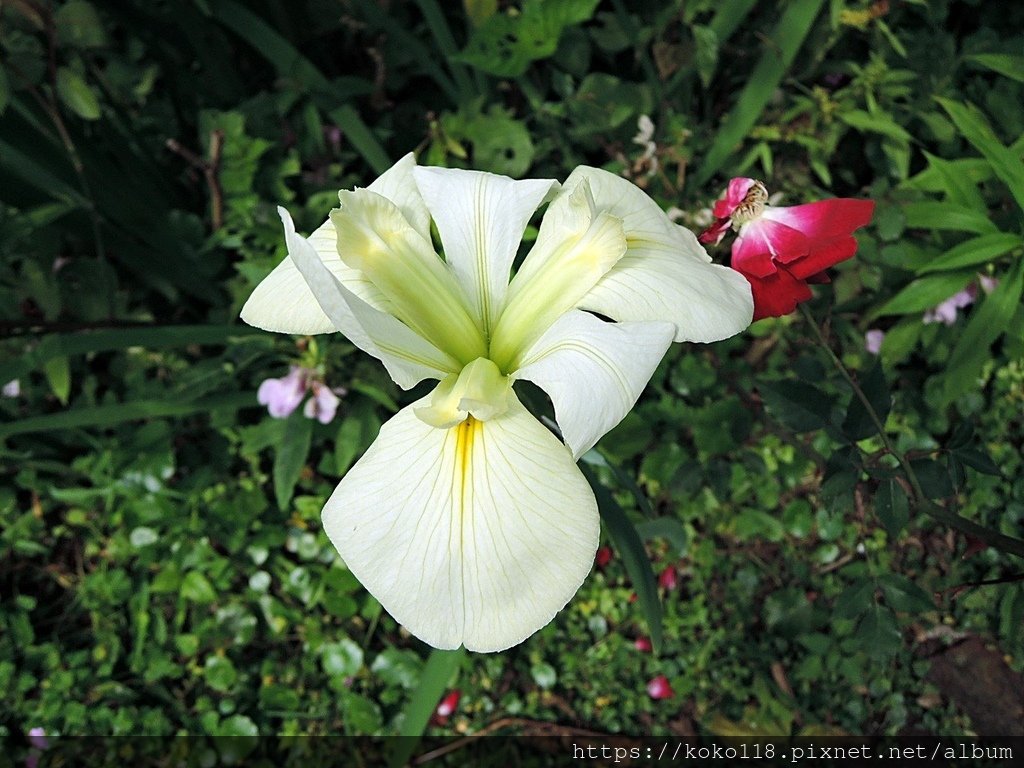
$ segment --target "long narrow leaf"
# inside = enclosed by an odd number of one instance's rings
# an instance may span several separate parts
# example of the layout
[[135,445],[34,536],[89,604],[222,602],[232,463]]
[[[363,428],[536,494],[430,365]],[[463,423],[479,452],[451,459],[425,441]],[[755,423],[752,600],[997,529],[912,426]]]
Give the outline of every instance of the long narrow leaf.
[[1018,155],[1001,143],[983,114],[971,103],[963,104],[949,99],[937,98],[938,102],[946,111],[964,138],[988,160],[997,176],[1008,186],[1018,205],[1024,212],[1024,163]]
[[431,716],[445,691],[453,675],[465,656],[465,648],[460,648],[453,650],[433,649],[423,670],[417,687],[403,712],[399,735],[404,738],[397,739],[389,756],[388,765],[392,768],[398,768],[407,764],[419,741],[425,731]]
[[1023,245],[1024,241],[1019,235],[1001,232],[979,236],[959,244],[918,270],[918,274],[939,271],[945,271],[983,264]]
[[136,347],[150,349],[169,348],[189,345],[222,344],[233,338],[264,335],[265,331],[242,325],[222,325],[200,326],[185,325],[181,326],[161,326],[89,331],[45,336],[35,347],[0,367],[0,379],[7,381],[23,377],[55,357],[94,353]]
[[725,118],[714,142],[692,179],[694,185],[701,188],[736,150],[755,124],[795,58],[825,0],[794,0],[780,19],[756,67],[750,75],[733,108]]
[[331,111],[330,116],[367,163],[376,173],[381,174],[392,165],[388,155],[371,130],[351,106],[346,105]]
[[273,481],[276,501],[279,509],[285,511],[288,507],[310,451],[313,422],[297,409],[288,419],[282,441],[275,452],[273,471]]
[[653,647],[656,652],[660,651],[663,636],[662,623],[662,607],[658,596],[656,579],[642,541],[636,529],[609,491],[586,465],[581,464],[580,468],[593,489],[604,526],[616,550],[621,556],[627,572],[636,590],[639,605],[647,622]]
[[108,427],[127,421],[174,417],[224,410],[234,410],[257,405],[254,393],[246,392],[214,396],[190,402],[138,401],[119,404],[79,408],[52,414],[29,417],[0,425],[0,440],[20,434],[88,427]]
[[1019,307],[1024,293],[1024,259],[1018,259],[1008,274],[1003,277],[999,284],[974,313],[946,364],[942,391],[943,399],[948,403],[972,387],[990,354],[990,346],[1006,329],[1012,317]]

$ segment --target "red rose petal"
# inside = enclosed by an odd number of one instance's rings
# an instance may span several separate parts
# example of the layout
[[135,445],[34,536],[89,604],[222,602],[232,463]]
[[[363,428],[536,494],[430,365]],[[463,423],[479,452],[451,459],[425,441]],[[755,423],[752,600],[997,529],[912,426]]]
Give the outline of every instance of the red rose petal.
[[655,700],[661,700],[673,697],[674,693],[668,680],[664,675],[659,675],[648,682],[647,687],[647,691],[650,697]]
[[806,283],[794,277],[785,269],[780,268],[775,274],[764,277],[758,277],[742,273],[750,283],[754,302],[754,321],[768,317],[779,317],[794,311],[798,303],[811,299],[812,293]]
[[766,207],[760,218],[777,222],[803,233],[809,240],[825,240],[850,235],[855,229],[867,225],[871,220],[875,205],[874,201],[858,199],[840,198],[826,200],[790,207]]

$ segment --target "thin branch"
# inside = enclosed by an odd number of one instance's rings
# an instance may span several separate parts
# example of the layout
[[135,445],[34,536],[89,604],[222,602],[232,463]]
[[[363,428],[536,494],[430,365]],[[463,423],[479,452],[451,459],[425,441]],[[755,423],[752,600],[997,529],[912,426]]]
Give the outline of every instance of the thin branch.
[[800,309],[811,328],[819,344],[827,353],[835,366],[850,385],[853,391],[865,408],[886,451],[892,455],[900,465],[910,485],[916,509],[949,526],[975,537],[1000,550],[1024,558],[1024,540],[1005,535],[967,519],[931,501],[925,493],[912,465],[906,456],[897,450],[889,438],[881,419],[870,401],[852,375],[831,347],[817,323],[806,306],[802,305]]

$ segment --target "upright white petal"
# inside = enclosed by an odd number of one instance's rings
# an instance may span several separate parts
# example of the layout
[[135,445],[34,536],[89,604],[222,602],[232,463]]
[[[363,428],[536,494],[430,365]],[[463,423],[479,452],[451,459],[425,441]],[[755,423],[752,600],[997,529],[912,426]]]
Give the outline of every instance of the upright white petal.
[[607,323],[585,312],[574,310],[560,317],[526,354],[523,365],[514,375],[514,379],[526,379],[538,385],[550,396],[564,440],[576,459],[591,448],[602,436],[619,423],[634,405],[673,340],[676,327],[665,322]]
[[413,411],[430,403],[427,397],[407,407],[385,424],[375,442],[344,478],[323,510],[324,529],[353,573],[395,619],[420,639],[440,649],[464,646],[473,651],[498,651],[519,643],[546,624],[570,600],[590,570],[598,543],[599,517],[594,496],[566,448],[513,397],[506,413],[483,423],[472,418],[451,429],[437,429],[422,422]]
[[485,334],[489,334],[501,309],[509,281],[512,264],[530,218],[546,197],[559,186],[555,180],[517,180],[484,172],[453,169],[417,167],[412,174],[438,228],[447,261],[464,287]]
[[681,255],[705,262],[711,261],[705,250],[693,238],[693,246],[685,237],[686,230],[670,220],[660,206],[641,189],[625,178],[603,170],[586,166],[578,166],[566,180],[563,187],[569,189],[584,180],[588,182],[598,210],[606,211],[622,219],[628,247],[634,247],[644,242],[671,242],[681,249]]
[[366,188],[393,202],[400,210],[404,217],[413,228],[429,242],[430,238],[430,214],[415,182],[414,173],[417,167],[414,155],[410,151]]
[[[241,310],[241,319],[248,324],[270,331],[306,335],[329,333],[336,330],[320,307],[292,259],[285,257],[254,290]],[[412,172],[416,165],[414,156],[409,152],[367,188],[389,199],[397,206],[413,228],[429,240],[430,234],[429,214],[413,180]],[[344,264],[338,253],[335,226],[328,220],[310,235],[309,240],[329,271],[350,291],[373,307],[384,312],[390,312],[389,301],[359,271]]]
[[279,208],[285,232],[289,255],[309,287],[312,295],[334,327],[361,349],[382,361],[394,381],[406,389],[427,378],[440,379],[460,369],[458,363],[395,318],[372,307],[342,285],[321,261],[312,245],[304,238],[297,234],[291,217],[284,208]]
[[693,233],[671,222],[655,201],[628,180],[602,170],[583,166],[573,171],[565,183],[566,188],[585,179],[589,183],[597,209],[622,217],[627,247],[625,254],[576,306],[621,321],[670,321],[676,325],[676,341],[710,342],[730,337],[749,326],[754,312],[749,283],[740,274],[725,266],[713,264]]
[[545,214],[536,241],[510,285],[505,304],[490,340],[490,358],[508,374],[520,367],[522,356],[559,317],[574,307],[626,252],[626,242],[620,217],[596,209],[586,180],[572,188],[566,188],[552,203]]

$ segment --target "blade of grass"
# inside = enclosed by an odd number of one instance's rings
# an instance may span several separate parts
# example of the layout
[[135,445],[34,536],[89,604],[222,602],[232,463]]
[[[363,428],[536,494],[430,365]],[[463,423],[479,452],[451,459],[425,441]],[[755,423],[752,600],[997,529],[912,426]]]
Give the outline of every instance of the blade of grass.
[[407,764],[422,736],[437,705],[445,691],[452,676],[466,655],[465,648],[460,648],[453,650],[433,649],[422,672],[417,688],[404,708],[399,734],[402,738],[396,740],[389,755],[388,764],[390,768],[398,768]]
[[750,75],[733,108],[724,119],[718,134],[705,158],[692,177],[692,184],[699,188],[713,177],[742,142],[758,119],[795,58],[825,0],[795,0],[788,7],[776,27],[756,67]]
[[0,440],[19,434],[90,427],[107,427],[128,421],[176,417],[222,410],[237,410],[247,407],[259,407],[254,392],[239,392],[214,396],[190,402],[142,401],[109,405],[79,408],[52,414],[33,416],[0,425]]
[[329,112],[329,116],[338,126],[367,163],[376,173],[381,174],[390,167],[392,163],[387,153],[372,131],[361,118],[354,108],[349,105],[345,105]]
[[657,582],[641,538],[636,529],[612,495],[585,464],[579,464],[580,468],[594,491],[603,524],[616,550],[621,556],[627,572],[636,591],[639,605],[647,622],[654,652],[660,652],[663,637],[662,622],[662,608],[657,591]]
[[746,17],[757,4],[757,0],[725,0],[717,4],[716,11],[708,26],[715,34],[720,45],[726,41],[740,26]]
[[236,337],[269,335],[264,331],[243,325],[188,326],[166,326],[94,331],[50,335],[43,338],[37,346],[21,355],[18,359],[6,362],[0,370],[0,377],[4,382],[23,377],[55,357],[103,352],[134,347],[150,349],[168,348],[189,345],[223,344]]
[[477,94],[466,66],[455,59],[459,51],[456,41],[446,20],[442,9],[436,0],[417,0],[417,4],[421,11],[441,52],[444,56],[450,70],[459,94],[458,103],[463,103],[471,99]]
[[[454,104],[460,103],[460,89],[437,63],[436,54],[413,35],[402,27],[375,3],[363,3],[360,9],[371,23],[382,29],[386,34],[398,42],[416,61],[423,72],[429,75]],[[431,20],[427,19],[429,26]]]
[[995,173],[1009,188],[1019,207],[1024,211],[1024,161],[1013,151],[1001,143],[985,116],[971,103],[961,103],[942,98],[936,98],[938,102],[949,115],[963,137],[989,161]]

